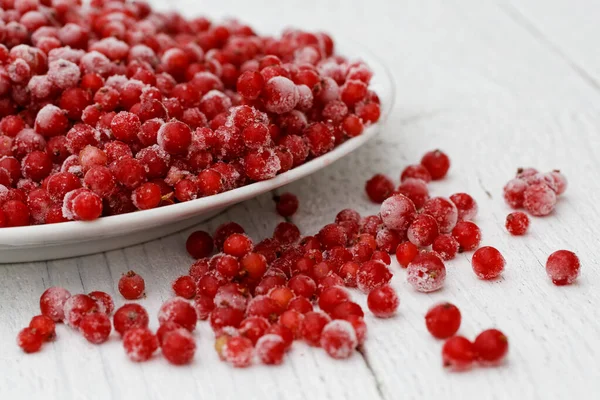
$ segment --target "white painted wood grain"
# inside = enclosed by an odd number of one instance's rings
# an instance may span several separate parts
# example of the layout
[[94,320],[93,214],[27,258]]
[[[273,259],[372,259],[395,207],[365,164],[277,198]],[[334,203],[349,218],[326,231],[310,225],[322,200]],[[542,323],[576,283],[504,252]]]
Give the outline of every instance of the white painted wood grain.
[[[205,12],[213,16],[238,15],[255,26],[302,26],[360,38],[385,59],[396,76],[398,100],[385,132],[377,140],[319,174],[284,188],[301,196],[301,209],[292,220],[310,234],[343,207],[353,207],[366,214],[378,211],[363,195],[363,182],[377,171],[397,177],[404,166],[417,161],[420,154],[437,146],[450,154],[453,164],[448,180],[430,185],[433,195],[448,195],[461,190],[473,194],[481,206],[477,223],[483,228],[483,242],[500,248],[508,262],[506,272],[498,282],[480,282],[470,270],[469,252],[448,263],[448,283],[442,291],[427,295],[414,292],[406,283],[404,273],[395,263],[393,284],[402,299],[398,317],[384,321],[367,316],[370,337],[361,353],[344,362],[333,361],[320,351],[297,343],[282,367],[235,370],[217,360],[209,327],[203,322],[196,333],[199,348],[193,366],[173,368],[160,358],[141,365],[128,362],[116,337],[104,346],[94,347],[61,325],[58,340],[37,354],[24,357],[13,343],[16,333],[38,309],[37,298],[46,286],[61,285],[74,292],[104,290],[116,296],[116,279],[132,267],[146,278],[149,296],[141,301],[153,314],[171,294],[167,282],[186,271],[191,261],[183,250],[187,231],[135,247],[76,259],[0,266],[0,399],[37,398],[42,393],[57,399],[214,399],[346,399],[498,398],[556,399],[597,397],[600,392],[600,324],[597,253],[600,243],[600,184],[596,177],[599,166],[596,155],[600,148],[600,94],[591,79],[600,76],[600,61],[594,40],[600,33],[594,18],[600,10],[600,5],[590,1],[578,8],[563,0],[514,2],[463,0],[383,1],[319,1],[315,0],[194,2],[189,0],[178,5],[187,12]],[[475,370],[465,374],[450,374],[440,368],[440,343],[427,334],[422,317],[429,306],[442,299],[456,303],[464,315],[460,333],[472,337],[484,328],[499,327],[510,337],[510,353],[506,364],[500,368]],[[552,217],[533,219],[530,233],[525,238],[510,238],[502,228],[508,210],[501,199],[501,187],[519,165],[562,169],[571,184]],[[198,228],[211,230],[226,220],[240,221],[255,240],[270,234],[278,221],[269,193],[235,207]],[[548,254],[559,248],[570,248],[582,258],[582,275],[575,286],[556,288],[546,278],[543,265]],[[364,296],[356,294],[356,299],[364,305]],[[367,23],[369,29],[354,29]]]

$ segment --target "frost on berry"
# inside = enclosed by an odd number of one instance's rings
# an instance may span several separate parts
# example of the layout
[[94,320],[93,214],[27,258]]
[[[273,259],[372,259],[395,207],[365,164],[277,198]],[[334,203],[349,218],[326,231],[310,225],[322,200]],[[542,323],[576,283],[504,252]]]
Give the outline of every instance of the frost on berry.
[[555,285],[560,286],[571,284],[576,280],[579,275],[580,269],[580,262],[578,257],[573,252],[566,250],[558,250],[550,255],[546,263],[546,273]]
[[286,350],[286,346],[282,337],[276,334],[267,334],[259,338],[256,344],[255,351],[257,356],[262,363],[268,365],[274,365],[281,364]]
[[458,221],[458,211],[454,203],[447,199],[442,197],[434,197],[425,202],[422,212],[425,214],[431,215],[437,221],[440,233],[450,233]]
[[383,202],[380,209],[380,213],[382,221],[388,228],[402,231],[406,231],[416,216],[416,208],[413,202],[408,197],[398,194],[390,197]]
[[507,183],[504,187],[504,196],[505,200],[510,207],[517,209],[523,207],[524,197],[525,190],[528,188],[528,184],[522,179],[518,178],[514,178]]
[[501,274],[504,269],[505,263],[505,259],[499,251],[493,247],[485,246],[480,248],[473,254],[472,261],[472,266],[475,273],[480,279],[488,280],[496,278]]
[[414,260],[407,266],[407,280],[413,287],[415,289],[420,292],[432,292],[441,289],[444,284],[446,276],[446,269],[442,260],[436,255],[432,253],[423,253],[416,256]]
[[529,186],[525,191],[523,205],[528,212],[535,216],[544,216],[549,214],[553,211],[557,201],[556,194],[549,186],[543,183],[540,183]]
[[188,301],[180,297],[175,297],[165,302],[161,307],[158,314],[158,319],[160,324],[170,321],[177,323],[184,328],[190,331],[194,331],[197,321],[197,315],[194,306]]
[[509,233],[516,236],[524,235],[528,228],[530,223],[529,218],[526,214],[522,212],[517,211],[511,213],[507,215],[506,219],[505,226]]
[[326,351],[328,355],[335,359],[345,359],[350,357],[358,344],[358,342],[354,328],[350,322],[343,320],[335,320],[328,323],[323,329],[321,334],[320,345]]
[[40,308],[42,315],[48,316],[54,321],[58,322],[64,320],[64,304],[71,296],[70,292],[61,287],[50,287],[40,296]]

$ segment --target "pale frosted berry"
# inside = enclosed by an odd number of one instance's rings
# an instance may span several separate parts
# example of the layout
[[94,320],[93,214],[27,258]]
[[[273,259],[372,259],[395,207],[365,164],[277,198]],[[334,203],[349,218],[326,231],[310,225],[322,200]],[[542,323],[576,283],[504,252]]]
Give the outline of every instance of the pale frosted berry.
[[249,339],[242,336],[236,336],[228,339],[222,348],[222,354],[225,360],[237,368],[244,368],[250,366],[252,362],[252,358],[254,350],[252,342]]
[[299,101],[299,95],[295,84],[287,78],[281,76],[277,76],[268,80],[264,86],[263,90],[263,94],[265,101],[265,108],[270,112],[278,114],[282,114],[293,110]]
[[442,197],[434,197],[425,202],[422,212],[434,217],[438,223],[440,233],[450,233],[458,221],[458,211],[454,203],[447,199]]
[[84,294],[76,294],[67,299],[64,304],[64,322],[73,328],[77,328],[82,318],[87,314],[97,312],[97,307],[96,302],[88,296]]
[[386,176],[382,174],[376,174],[370,179],[366,182],[365,189],[368,196],[370,200],[376,203],[381,203],[394,193],[394,185],[392,181]]
[[496,329],[489,329],[482,332],[478,335],[473,343],[473,348],[478,361],[485,365],[498,365],[505,357],[508,351],[508,339],[502,332]]
[[44,341],[48,341],[55,338],[55,323],[50,317],[43,315],[37,315],[32,318],[29,325],[30,328],[35,329],[38,334],[42,337]]
[[406,268],[412,261],[417,255],[419,251],[417,246],[411,242],[403,242],[398,245],[395,252],[397,261],[402,267]]
[[421,160],[421,164],[428,170],[431,176],[432,180],[437,180],[441,179],[445,177],[450,167],[450,159],[446,154],[439,150],[435,150],[429,152],[425,154]]
[[181,328],[180,328],[167,332],[161,342],[161,347],[162,353],[169,363],[176,365],[182,365],[190,363],[194,356],[196,349],[196,344],[193,335],[188,330]]
[[276,203],[276,209],[279,215],[286,217],[290,217],[298,211],[299,203],[298,198],[294,194],[290,193],[284,193],[280,195],[275,197],[274,199]]
[[413,202],[407,197],[400,194],[396,194],[385,200],[382,204],[380,210],[381,219],[387,228],[402,231],[406,231],[416,216],[416,208]]
[[388,283],[392,279],[392,274],[384,263],[377,261],[367,261],[361,265],[357,273],[357,285],[358,289],[365,293],[369,293],[374,289]]
[[198,231],[191,233],[186,242],[186,248],[188,252],[192,257],[196,259],[200,259],[209,256],[212,252],[214,248],[214,242],[212,237],[207,232],[203,231]]
[[350,315],[344,319],[349,322],[354,328],[356,334],[358,345],[362,345],[367,337],[367,326],[365,322],[364,323],[364,318],[356,315]]
[[566,190],[568,185],[568,182],[565,176],[560,171],[556,170],[550,172],[551,177],[553,178],[556,189],[556,194],[559,195],[563,194]]
[[516,209],[523,207],[525,190],[528,188],[528,184],[522,179],[518,178],[514,178],[507,183],[504,187],[503,191],[505,200],[508,205],[513,208]]
[[176,296],[182,297],[186,299],[190,299],[194,297],[196,293],[196,285],[194,280],[190,275],[185,275],[179,277],[172,282],[172,288]]
[[407,279],[414,289],[420,292],[432,292],[441,289],[444,284],[446,276],[446,269],[442,260],[436,255],[432,253],[423,253],[416,256],[407,268]]
[[110,334],[112,328],[110,320],[106,314],[98,312],[99,313],[88,314],[83,317],[79,325],[79,330],[82,334],[90,343],[99,344],[106,342]]
[[305,297],[299,297],[301,296],[293,298],[288,304],[288,306],[287,311],[291,310],[296,311],[302,314],[304,314],[308,312],[313,311],[313,306],[311,302]]
[[62,321],[64,318],[64,304],[71,296],[70,292],[61,287],[50,287],[44,291],[40,298],[40,306],[41,314],[50,317],[53,321],[58,322]]
[[515,177],[518,178],[526,180],[531,177],[539,173],[539,172],[536,168],[530,167],[525,167],[527,168],[520,167],[519,169],[518,167]]
[[375,237],[377,249],[391,253],[395,250],[399,243],[404,239],[404,235],[400,231],[384,227],[379,229]]
[[147,311],[140,304],[130,303],[124,305],[115,311],[113,318],[113,325],[115,330],[122,336],[130,329],[139,328],[147,328],[149,321],[149,317]]
[[473,343],[461,336],[455,336],[446,340],[442,348],[442,354],[443,366],[453,371],[463,371],[471,368],[476,357],[476,354]]
[[405,196],[412,200],[415,205],[416,209],[421,209],[429,198],[429,191],[427,185],[424,180],[413,178],[405,178],[399,186],[396,192]]
[[425,247],[430,246],[439,234],[437,221],[431,215],[425,214],[420,214],[413,220],[408,229],[407,234],[409,241],[420,247]]
[[145,282],[143,278],[139,275],[133,271],[128,271],[127,273],[123,274],[118,283],[118,289],[121,295],[126,299],[131,300],[139,299],[144,296],[145,286]]
[[241,335],[251,340],[252,344],[256,344],[259,339],[265,334],[271,325],[267,319],[262,317],[255,316],[251,316],[246,318],[240,323],[238,331]]
[[437,304],[429,309],[425,316],[425,321],[427,329],[433,336],[439,339],[444,339],[453,336],[459,329],[461,322],[461,314],[459,309],[455,305],[446,302],[446,303]]
[[535,216],[544,216],[549,214],[553,211],[557,201],[556,194],[550,187],[542,183],[529,186],[525,191],[523,205],[528,212]]
[[214,297],[214,304],[218,307],[229,307],[238,309],[245,311],[249,301],[249,294],[247,288],[235,283],[229,283],[224,285],[223,285],[218,288]]
[[335,320],[328,323],[322,330],[320,341],[320,345],[327,353],[330,357],[337,359],[345,359],[350,357],[358,344],[356,333],[353,326],[350,322],[342,320]]
[[475,200],[469,194],[465,193],[455,193],[448,198],[454,203],[457,208],[458,212],[458,220],[460,221],[465,220],[469,221],[473,220],[476,216],[478,211],[478,206]]
[[450,260],[454,258],[458,252],[460,246],[458,241],[450,234],[445,234],[443,235],[439,235],[434,241],[432,245],[432,250],[441,256],[444,261]]
[[452,231],[452,235],[456,240],[459,243],[460,249],[459,251],[468,251],[476,249],[479,245],[481,240],[481,230],[477,225],[470,221],[459,221],[456,225]]
[[414,179],[418,179],[422,180],[426,183],[429,183],[432,179],[431,175],[425,166],[418,164],[408,166],[402,171],[400,179],[402,183],[407,179],[411,178]]
[[578,257],[573,252],[566,250],[558,250],[550,255],[546,263],[546,270],[547,274],[554,284],[558,286],[571,284],[578,278],[580,271],[580,262]]
[[170,321],[177,323],[184,328],[190,331],[194,331],[197,321],[197,315],[195,309],[191,303],[180,297],[175,297],[165,302],[161,307],[158,314],[158,320],[160,325]]
[[368,294],[367,303],[370,311],[378,318],[388,318],[393,316],[396,312],[399,305],[399,299],[397,294],[393,288],[389,285],[385,285],[375,289]]
[[525,213],[516,211],[518,212],[513,212],[507,215],[506,219],[505,226],[509,233],[516,236],[524,235],[527,231],[530,223],[529,218]]
[[148,328],[133,328],[126,332],[123,337],[123,346],[129,359],[135,362],[141,362],[149,360],[158,348],[159,344],[156,336]]
[[487,246],[479,248],[473,255],[472,260],[472,266],[475,273],[480,279],[488,280],[496,278],[501,274],[504,269],[505,263],[505,259],[499,251],[493,247]]
[[88,296],[95,300],[98,308],[98,312],[103,313],[107,315],[112,315],[115,307],[114,302],[111,296],[105,292],[99,291],[95,291],[88,293]]
[[36,352],[40,350],[43,344],[44,338],[33,328],[27,327],[20,331],[17,337],[17,344],[24,352],[28,353],[32,353]]
[[255,352],[262,363],[268,365],[277,365],[282,363],[286,349],[286,345],[283,338],[279,335],[275,334],[266,334],[259,339],[256,343]]

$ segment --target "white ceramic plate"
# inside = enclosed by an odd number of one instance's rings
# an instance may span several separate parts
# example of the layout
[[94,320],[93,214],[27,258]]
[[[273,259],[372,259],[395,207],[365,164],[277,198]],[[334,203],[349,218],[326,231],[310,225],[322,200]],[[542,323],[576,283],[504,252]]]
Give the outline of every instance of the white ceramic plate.
[[382,62],[361,45],[351,41],[336,40],[336,51],[353,59],[362,59],[367,63],[374,73],[371,86],[379,95],[382,106],[382,115],[378,123],[365,129],[363,134],[347,141],[328,153],[267,181],[258,182],[223,193],[191,201],[158,208],[121,215],[105,217],[92,222],[82,222],[78,221],[55,224],[0,229],[0,263],[27,262],[72,257],[120,248],[148,241],[188,228],[207,219],[228,207],[280,187],[316,172],[358,149],[377,134],[388,116],[394,101],[394,84],[390,73]]

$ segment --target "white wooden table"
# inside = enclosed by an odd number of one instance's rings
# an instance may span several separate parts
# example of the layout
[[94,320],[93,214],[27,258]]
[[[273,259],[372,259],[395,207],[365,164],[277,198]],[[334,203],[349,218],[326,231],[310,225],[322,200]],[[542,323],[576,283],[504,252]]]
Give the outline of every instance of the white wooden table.
[[[14,343],[16,334],[38,310],[38,296],[47,286],[61,285],[76,293],[104,289],[122,303],[115,289],[119,275],[132,268],[146,277],[148,297],[141,302],[153,313],[171,294],[168,282],[188,270],[191,260],[183,249],[187,231],[138,246],[76,259],[0,266],[0,399],[38,398],[59,399],[338,399],[513,398],[543,399],[596,398],[600,395],[600,303],[598,253],[600,242],[600,187],[597,154],[600,150],[600,53],[598,49],[600,3],[593,0],[573,2],[566,0],[372,0],[368,1],[272,0],[201,2],[178,2],[187,14],[203,12],[213,16],[238,15],[256,27],[295,25],[358,38],[380,54],[393,71],[399,96],[385,132],[374,142],[324,171],[285,188],[301,197],[301,209],[292,219],[308,234],[344,207],[353,207],[367,214],[377,210],[363,194],[364,181],[377,171],[397,177],[404,166],[417,161],[423,152],[438,147],[450,154],[453,164],[448,180],[430,185],[434,195],[448,195],[459,190],[471,193],[481,205],[477,221],[484,233],[483,243],[497,246],[504,254],[508,265],[501,281],[480,282],[471,271],[468,253],[449,263],[446,288],[429,296],[414,292],[405,281],[405,273],[394,264],[394,285],[401,299],[400,313],[392,320],[377,320],[368,315],[369,337],[362,352],[343,362],[331,360],[323,352],[297,343],[281,367],[256,366],[238,371],[217,360],[210,328],[203,322],[196,333],[199,346],[193,366],[173,368],[160,357],[140,365],[128,361],[116,336],[105,346],[93,346],[63,326],[58,327],[59,339],[36,354],[25,357]],[[464,315],[460,333],[472,337],[484,328],[499,327],[510,337],[510,352],[506,364],[499,368],[475,370],[457,375],[441,369],[440,344],[426,332],[423,316],[432,304],[445,299],[457,304]],[[570,187],[551,217],[533,220],[530,232],[523,238],[512,238],[502,229],[507,212],[500,190],[518,166],[533,166],[546,170],[561,168],[570,180]],[[241,222],[256,240],[270,234],[279,220],[274,211],[270,193],[237,206],[197,228],[212,230],[227,219]],[[562,248],[574,250],[583,262],[579,282],[569,287],[553,287],[542,268],[549,253]]]

